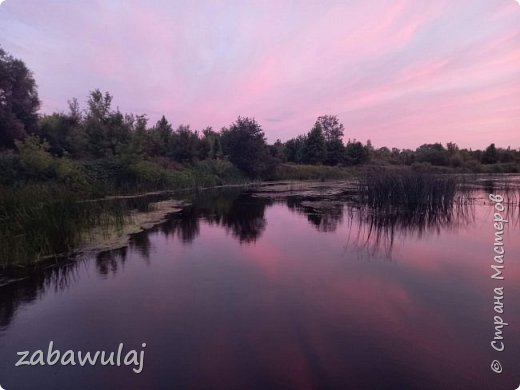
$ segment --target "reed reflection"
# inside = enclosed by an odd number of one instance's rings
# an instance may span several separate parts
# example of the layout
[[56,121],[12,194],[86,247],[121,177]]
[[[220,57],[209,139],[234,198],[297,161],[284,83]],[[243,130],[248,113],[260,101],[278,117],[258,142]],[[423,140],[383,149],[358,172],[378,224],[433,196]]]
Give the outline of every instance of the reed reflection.
[[390,258],[396,241],[411,237],[417,239],[427,236],[440,234],[442,230],[452,230],[475,222],[475,204],[457,200],[452,206],[445,208],[431,208],[425,207],[421,210],[417,208],[412,211],[406,210],[379,210],[364,206],[358,207],[352,206],[348,211],[348,222],[350,229],[347,238],[348,243],[365,252],[368,256],[383,255]]
[[61,291],[65,290],[75,282],[79,276],[79,270],[83,263],[79,258],[75,260],[39,270],[28,275],[26,274],[10,275],[11,282],[4,281],[4,285],[0,284],[0,332],[7,329],[20,306],[27,303],[30,303],[38,299],[46,292],[51,291]]
[[[166,237],[174,237],[180,245],[189,245],[199,236],[203,222],[226,230],[232,238],[245,245],[254,245],[269,226],[265,211],[275,203],[285,203],[288,209],[306,217],[307,222],[320,232],[328,233],[334,232],[343,225],[348,228],[347,243],[369,256],[383,255],[391,257],[395,243],[406,238],[420,239],[448,229],[455,229],[474,223],[476,207],[482,207],[483,203],[474,199],[487,199],[486,193],[491,191],[509,196],[511,206],[508,215],[511,226],[519,224],[518,192],[520,187],[513,185],[506,187],[496,184],[481,184],[478,191],[457,191],[448,201],[443,197],[440,203],[418,203],[411,207],[393,204],[385,204],[380,208],[349,195],[328,196],[297,196],[291,195],[275,200],[264,197],[255,197],[252,193],[238,189],[230,189],[215,191],[205,191],[194,195],[188,200],[192,203],[179,213],[173,215],[164,223],[148,231],[137,234],[131,238],[129,247],[102,253],[94,257],[95,270],[101,278],[116,277],[133,253],[146,262],[150,262],[155,235],[159,233]],[[81,274],[80,267],[87,262],[74,261],[65,263],[49,265],[29,274],[15,273],[0,275],[0,329],[5,330],[10,324],[20,306],[37,300],[50,291],[63,291],[73,284]]]

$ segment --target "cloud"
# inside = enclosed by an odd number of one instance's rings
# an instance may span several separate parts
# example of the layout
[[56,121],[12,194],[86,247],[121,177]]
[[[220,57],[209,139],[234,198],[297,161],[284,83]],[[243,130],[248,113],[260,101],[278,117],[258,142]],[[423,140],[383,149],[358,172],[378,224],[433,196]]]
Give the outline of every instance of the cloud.
[[346,124],[346,138],[371,139],[377,145],[414,147],[428,140],[451,141],[470,147],[481,147],[493,142],[503,146],[520,146],[518,109],[513,102],[520,100],[520,22],[520,13],[513,2],[440,1],[427,3],[409,0],[350,2],[323,1],[234,3],[212,0],[191,3],[160,0],[151,4],[138,0],[105,2],[97,1],[41,4],[35,0],[8,2],[0,11],[0,31],[5,49],[24,60],[35,73],[45,112],[66,107],[66,100],[75,96],[83,99],[89,91],[97,87],[111,91],[120,110],[148,114],[153,121],[164,114],[175,124],[190,123],[194,128],[227,126],[239,115],[255,116],[262,124],[269,140],[286,139],[309,130],[318,114],[336,114]]

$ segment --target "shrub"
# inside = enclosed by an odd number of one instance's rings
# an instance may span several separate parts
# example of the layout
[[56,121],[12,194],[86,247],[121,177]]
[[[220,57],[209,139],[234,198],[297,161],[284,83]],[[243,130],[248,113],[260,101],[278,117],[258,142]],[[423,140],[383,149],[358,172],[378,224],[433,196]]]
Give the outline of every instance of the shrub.
[[35,136],[30,136],[21,141],[15,141],[20,156],[21,164],[26,174],[31,177],[40,179],[53,176],[53,157],[48,151],[49,147],[48,143]]
[[13,185],[22,178],[23,174],[23,169],[21,160],[20,156],[12,151],[5,151],[0,153],[0,184],[8,186],[9,185]]

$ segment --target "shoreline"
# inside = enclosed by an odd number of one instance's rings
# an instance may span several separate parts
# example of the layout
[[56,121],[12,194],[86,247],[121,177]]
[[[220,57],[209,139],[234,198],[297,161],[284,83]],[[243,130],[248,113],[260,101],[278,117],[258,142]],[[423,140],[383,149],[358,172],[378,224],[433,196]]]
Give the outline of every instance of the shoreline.
[[[141,212],[130,210],[121,227],[109,226],[97,226],[84,233],[86,237],[85,242],[68,253],[58,253],[37,258],[33,262],[25,264],[12,264],[0,267],[0,287],[4,285],[2,278],[12,273],[16,274],[21,272],[29,274],[43,268],[65,263],[69,260],[76,261],[78,256],[94,256],[101,253],[126,247],[129,245],[132,235],[149,230],[166,221],[168,217],[179,212],[190,203],[185,200],[168,199],[149,203],[152,210]],[[225,184],[216,186],[198,187],[152,191],[138,194],[114,195],[97,198],[81,200],[80,202],[100,202],[121,199],[130,199],[157,195],[172,194],[183,194],[191,192],[229,188],[246,188],[256,187],[258,190],[254,196],[269,197],[274,199],[292,194],[313,195],[317,192],[324,196],[323,189],[334,183],[350,183],[359,175],[352,175],[349,179],[307,180],[292,179],[269,181],[255,181],[237,184]],[[477,178],[483,176],[507,176],[511,174],[476,174],[462,174],[462,176],[472,176]],[[338,195],[338,188],[329,189],[328,195]]]
[[[141,212],[131,210],[123,225],[119,228],[114,226],[97,226],[84,233],[86,237],[85,242],[69,253],[59,253],[43,256],[27,264],[12,264],[0,267],[0,287],[15,281],[23,279],[34,272],[46,268],[77,261],[80,256],[95,256],[104,252],[120,249],[128,246],[133,235],[149,230],[165,222],[170,216],[179,212],[191,203],[184,200],[169,199],[150,203],[152,210]],[[79,202],[100,202],[121,199],[132,199],[156,195],[189,193],[191,191],[201,191],[231,188],[266,187],[285,187],[286,190],[297,183],[300,190],[313,185],[322,186],[326,183],[343,182],[345,180],[331,179],[324,182],[313,180],[284,180],[251,182],[240,184],[228,184],[206,187],[195,187],[173,190],[162,190],[130,195],[120,195],[106,196],[102,198],[85,199]],[[22,273],[22,277],[9,277],[9,273],[14,275]]]

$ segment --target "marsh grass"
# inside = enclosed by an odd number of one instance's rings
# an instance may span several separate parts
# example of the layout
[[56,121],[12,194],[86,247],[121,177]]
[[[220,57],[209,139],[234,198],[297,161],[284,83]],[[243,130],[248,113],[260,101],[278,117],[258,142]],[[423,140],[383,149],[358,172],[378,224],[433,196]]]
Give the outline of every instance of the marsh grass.
[[69,254],[81,244],[86,232],[96,226],[101,226],[107,229],[120,228],[128,217],[132,204],[126,200],[83,202],[74,194],[64,189],[45,186],[32,186],[19,189],[8,189],[0,190],[0,267],[4,268],[13,265],[27,265],[43,259],[51,259]]
[[454,176],[404,172],[399,174],[373,173],[362,177],[359,181],[358,195],[359,199],[356,215],[361,228],[355,241],[363,247],[383,248],[387,255],[391,252],[397,233],[405,234],[413,232],[419,236],[452,226],[457,225],[462,221],[467,222],[473,219],[473,210],[467,194],[458,193],[458,179]]
[[328,180],[335,180],[352,178],[353,174],[353,170],[345,167],[335,166],[311,165],[300,165],[288,163],[284,163],[279,165],[270,180],[319,180],[323,181]]
[[370,174],[360,179],[359,184],[359,192],[360,202],[376,210],[389,210],[396,209],[412,213],[427,213],[431,211],[447,210],[451,208],[457,192],[457,181],[454,176],[425,174],[417,173],[404,173],[391,175],[383,173],[381,174]]

